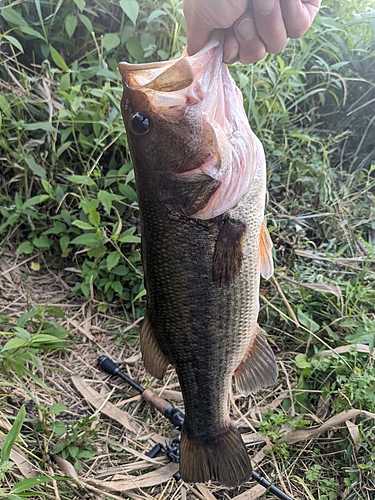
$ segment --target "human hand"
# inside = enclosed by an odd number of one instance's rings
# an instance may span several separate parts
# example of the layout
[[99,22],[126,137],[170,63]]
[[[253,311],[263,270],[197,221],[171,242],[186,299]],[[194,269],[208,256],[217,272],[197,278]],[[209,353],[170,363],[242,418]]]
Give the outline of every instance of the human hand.
[[320,5],[322,0],[184,0],[183,5],[187,26],[187,50],[190,55],[194,54],[204,47],[215,29],[226,29],[223,60],[227,63],[232,63],[238,60],[244,64],[253,63],[263,58],[266,53],[277,53],[284,49],[289,38],[297,38],[303,35],[311,25]]

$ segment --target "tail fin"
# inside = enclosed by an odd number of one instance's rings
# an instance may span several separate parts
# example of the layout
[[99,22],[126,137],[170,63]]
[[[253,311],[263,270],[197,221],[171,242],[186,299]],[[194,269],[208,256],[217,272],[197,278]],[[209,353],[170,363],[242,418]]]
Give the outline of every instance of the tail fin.
[[246,448],[239,432],[231,421],[228,427],[224,429],[222,433],[206,438],[191,437],[186,432],[182,431],[180,450],[180,473],[183,480],[191,483],[208,481],[212,479],[217,481],[223,485],[230,487],[235,487],[245,482],[250,479],[252,470]]

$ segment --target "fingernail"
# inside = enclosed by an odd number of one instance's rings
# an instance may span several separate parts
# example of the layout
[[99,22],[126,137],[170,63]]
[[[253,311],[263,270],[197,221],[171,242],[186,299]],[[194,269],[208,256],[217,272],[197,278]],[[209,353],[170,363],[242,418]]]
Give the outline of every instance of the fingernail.
[[239,23],[239,24],[237,28],[237,32],[242,39],[246,41],[250,41],[255,35],[254,25],[254,21],[252,19],[246,18]]
[[224,54],[223,59],[226,64],[231,64],[235,62],[237,60],[239,51],[239,46],[240,45],[236,44],[229,53],[228,55]]
[[275,0],[254,0],[254,4],[256,8],[261,14],[265,15],[269,15],[272,11],[274,8],[275,4]]

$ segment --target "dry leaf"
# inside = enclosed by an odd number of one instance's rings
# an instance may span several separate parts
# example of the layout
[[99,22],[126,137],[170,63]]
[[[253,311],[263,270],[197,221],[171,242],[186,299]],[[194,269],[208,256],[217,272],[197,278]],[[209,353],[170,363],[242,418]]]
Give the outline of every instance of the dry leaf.
[[266,455],[265,451],[269,452],[271,449],[272,448],[270,444],[269,443],[266,445],[259,451],[253,456],[251,458],[251,462],[253,466],[259,464],[263,460]]
[[105,490],[116,492],[123,492],[134,489],[140,488],[144,488],[159,485],[164,483],[171,479],[171,478],[179,469],[179,464],[172,462],[161,468],[141,476],[130,476],[126,479],[118,481],[103,481],[92,479],[89,482]]
[[351,420],[355,418],[359,415],[365,415],[375,419],[375,414],[362,410],[352,409],[346,412],[342,412],[329,419],[320,426],[318,427],[312,427],[308,429],[296,430],[287,433],[281,438],[284,440],[289,444],[290,444],[315,438],[324,433],[332,429],[341,425],[348,420]]
[[341,346],[334,348],[330,350],[326,350],[319,352],[314,355],[314,357],[331,356],[335,354],[341,354],[349,352],[355,352],[370,353],[370,349],[368,345],[360,344],[351,344],[349,345]]
[[346,424],[346,425],[352,438],[356,454],[358,452],[360,447],[359,442],[359,430],[357,425],[351,421],[347,419]]
[[82,333],[90,340],[94,341],[95,339],[95,337],[91,334],[89,330],[88,330],[82,326],[85,323],[80,323],[72,319],[67,319],[67,327],[69,328],[70,324],[76,330],[80,331]]
[[265,439],[261,437],[258,433],[254,432],[253,433],[249,433],[241,434],[241,436],[245,444],[261,444],[265,442]]
[[77,473],[72,464],[58,455],[52,455],[52,456],[58,465],[61,471],[67,476],[75,480],[79,483],[81,483],[81,482]]
[[104,414],[118,422],[131,432],[137,432],[139,427],[133,420],[132,424],[129,420],[133,418],[126,412],[118,408],[108,401],[106,401],[106,397],[102,396],[96,391],[80,377],[76,376],[72,376],[72,380],[75,386],[87,401],[95,408],[99,410]]
[[209,491],[207,487],[200,483],[196,483],[195,486],[205,499],[206,500],[216,500],[213,494]]
[[311,283],[297,282],[296,284],[305,288],[311,289],[318,292],[334,294],[336,297],[341,298],[342,294],[340,288],[336,285],[331,285],[324,283]]
[[[28,460],[27,456],[17,445],[13,445],[10,454],[10,460],[16,464],[21,473],[25,478],[29,478],[37,476],[39,473],[37,468]],[[1,420],[1,425],[8,430],[8,425],[11,427],[9,423],[5,420]],[[3,442],[4,435],[1,431],[0,440],[0,444]]]
[[266,488],[260,485],[257,485],[239,495],[233,498],[232,500],[255,500],[261,497],[267,490]]

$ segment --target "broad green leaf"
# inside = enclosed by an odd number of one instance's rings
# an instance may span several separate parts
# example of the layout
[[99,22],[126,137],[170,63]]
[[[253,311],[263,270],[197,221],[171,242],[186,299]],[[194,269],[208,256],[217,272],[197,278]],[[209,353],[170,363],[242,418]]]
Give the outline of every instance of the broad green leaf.
[[26,162],[31,171],[38,177],[45,179],[47,178],[46,171],[44,168],[37,164],[32,156],[26,156],[25,159]]
[[23,53],[24,51],[22,46],[20,42],[14,37],[10,35],[3,35],[2,38],[5,39],[14,46],[20,51]]
[[116,34],[110,33],[108,33],[104,35],[103,40],[103,46],[105,50],[109,51],[117,47],[120,43],[120,39]]
[[0,94],[0,109],[4,114],[7,117],[11,117],[11,109],[10,105],[5,96],[4,96]]
[[[60,247],[63,253],[65,253],[68,248],[70,241],[70,237],[67,235],[63,235],[60,239],[59,241]],[[64,256],[66,256],[65,254]]]
[[79,447],[77,446],[70,446],[67,448],[71,456],[75,458],[75,456],[76,458],[79,452]]
[[38,248],[45,249],[49,249],[51,246],[52,245],[52,241],[45,235],[41,235],[40,237],[34,238],[33,243],[34,246]]
[[27,341],[30,339],[31,335],[28,330],[27,330],[21,326],[15,326],[14,329],[15,334],[20,338]]
[[17,249],[16,253],[19,255],[21,254],[25,254],[27,255],[33,253],[34,249],[34,248],[31,242],[27,241],[26,241],[22,243],[21,243]]
[[65,71],[66,71],[69,69],[64,59],[63,58],[55,48],[51,45],[49,45],[52,58],[55,63],[57,67]]
[[121,43],[124,44],[132,37],[134,36],[135,28],[129,24],[128,24],[124,26],[121,36]]
[[111,271],[112,273],[113,274],[117,276],[125,276],[129,274],[129,269],[125,265],[121,265],[116,267]]
[[5,351],[9,350],[18,349],[28,344],[28,341],[24,339],[18,338],[13,338],[6,342],[6,344],[2,347],[1,351]]
[[72,222],[72,225],[84,230],[90,230],[92,231],[96,229],[97,228],[87,222],[79,220],[76,220]]
[[157,10],[159,9],[152,11],[148,18],[147,23],[148,24],[149,24],[154,20],[161,16],[162,15],[166,15],[166,12],[162,10]]
[[33,344],[38,345],[46,344],[46,345],[50,344],[54,344],[58,341],[59,343],[63,342],[67,342],[66,341],[62,339],[58,339],[56,336],[43,333],[38,333],[40,334],[34,334],[31,338],[30,342],[33,346]]
[[17,438],[20,432],[23,422],[25,418],[26,414],[25,406],[22,406],[18,412],[13,424],[12,427],[4,438],[1,451],[0,460],[2,462],[8,461],[10,456],[11,449]]
[[51,406],[48,411],[51,414],[57,415],[67,410],[68,408],[64,405],[58,403],[51,405]]
[[22,209],[25,209],[40,203],[42,203],[47,200],[50,199],[50,196],[46,194],[41,194],[43,195],[38,195],[31,198],[22,204]]
[[74,0],[74,2],[81,12],[82,12],[86,5],[86,4],[85,0]]
[[99,227],[101,219],[99,212],[95,209],[97,208],[92,208],[89,212],[88,216],[89,222],[95,226],[97,228]]
[[87,176],[81,175],[70,175],[66,177],[67,180],[75,184],[81,184],[89,186],[94,186],[96,185],[95,181],[91,178]]
[[106,260],[107,266],[108,271],[110,271],[115,267],[116,267],[119,261],[121,256],[120,252],[116,251],[115,251],[113,252],[112,252],[108,255]]
[[4,19],[11,24],[15,25],[19,27],[29,24],[26,21],[19,12],[18,12],[11,8],[6,8],[2,6],[1,14]]
[[86,449],[82,450],[78,453],[77,458],[91,458],[95,456],[96,456],[97,453],[96,450],[91,450]]
[[88,17],[82,14],[79,14],[79,18],[84,26],[85,26],[87,30],[91,33],[94,31],[93,28],[91,21]]
[[140,243],[141,240],[139,236],[134,235],[130,234],[122,234],[124,235],[120,236],[118,241],[122,243]]
[[[60,81],[60,91],[66,91],[70,88],[71,84],[70,73],[66,73],[62,75]],[[60,111],[60,116],[62,119],[63,112],[62,114],[63,111],[67,113],[66,117],[67,116],[71,115],[70,114],[68,110],[64,109],[61,110]],[[62,144],[62,146],[58,149],[60,149],[66,144]]]
[[57,306],[50,306],[46,308],[46,312],[56,317],[63,319],[65,319],[65,314],[61,307]]
[[23,127],[26,130],[32,131],[37,130],[43,130],[47,132],[57,132],[57,129],[52,125],[48,122],[35,122],[37,123],[24,124]]
[[20,481],[15,485],[11,488],[11,493],[18,493],[25,492],[41,484],[44,484],[50,481],[52,481],[55,479],[52,477],[43,476],[39,476],[37,477],[27,478]]
[[123,290],[123,285],[118,281],[114,281],[111,286],[113,290],[114,290],[120,295],[122,294]]
[[126,43],[126,47],[130,55],[138,62],[144,62],[143,51],[142,47],[138,38],[134,37],[131,37]]
[[20,316],[17,321],[17,326],[19,327],[23,327],[30,319],[34,317],[38,314],[38,310],[37,309],[33,309],[29,311],[28,311]]
[[312,367],[310,362],[305,354],[298,354],[295,358],[295,364],[298,368],[303,369]]
[[58,435],[62,435],[66,433],[67,432],[67,428],[65,424],[64,423],[59,421],[56,421],[51,423],[51,428],[54,433]]
[[120,193],[127,199],[132,202],[136,201],[137,200],[137,196],[136,192],[130,185],[121,183],[120,182],[119,187]]
[[100,68],[96,73],[97,76],[102,76],[106,78],[111,79],[115,81],[117,81],[118,76],[116,72],[111,71],[106,68]]
[[147,292],[146,291],[144,288],[137,294],[137,296],[133,299],[133,303],[134,302],[140,299],[145,296]]
[[297,312],[298,321],[306,328],[314,333],[316,333],[320,328],[320,326],[313,320],[309,317],[300,309],[298,309]]
[[66,224],[62,223],[64,222],[56,221],[51,228],[48,229],[43,232],[42,234],[48,235],[53,234],[58,234],[62,233],[66,231]]
[[36,38],[46,41],[45,37],[39,32],[27,25],[24,25],[20,26],[20,28],[23,33],[28,34]]
[[102,241],[99,241],[94,233],[86,233],[88,234],[81,235],[75,238],[70,242],[73,244],[82,244],[88,247],[90,247],[98,245]]
[[111,209],[113,201],[119,197],[117,196],[104,190],[100,190],[98,193],[97,197],[99,200],[103,205],[106,212],[106,213],[110,214]]
[[125,14],[126,14],[133,23],[135,26],[139,13],[139,5],[137,1],[135,0],[120,0],[120,5]]
[[76,29],[78,20],[76,16],[72,14],[69,14],[65,19],[65,28],[69,38],[73,38],[72,37]]
[[51,185],[46,179],[42,178],[41,181],[44,191],[50,196],[52,197],[53,195],[53,189]]
[[[58,158],[71,146],[72,142],[73,141],[67,141],[59,147],[56,153],[57,158]],[[66,75],[63,76],[67,76],[67,73]]]

